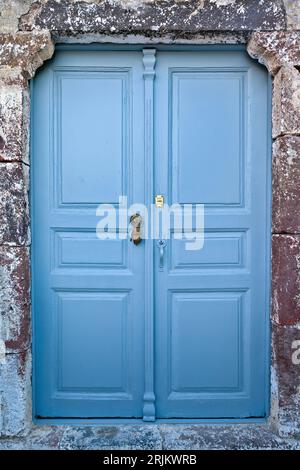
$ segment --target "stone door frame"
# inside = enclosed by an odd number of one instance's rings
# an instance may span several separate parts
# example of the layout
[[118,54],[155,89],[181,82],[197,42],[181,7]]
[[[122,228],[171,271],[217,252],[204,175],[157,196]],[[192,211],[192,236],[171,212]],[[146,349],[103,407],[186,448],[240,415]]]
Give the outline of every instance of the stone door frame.
[[149,36],[149,31],[141,27],[138,35],[118,35],[118,22],[111,17],[108,31],[96,35],[92,28],[71,36],[68,31],[58,32],[49,28],[23,26],[22,31],[0,35],[0,112],[2,121],[0,131],[0,187],[2,194],[0,204],[0,260],[2,268],[1,285],[1,298],[2,320],[0,324],[3,339],[0,343],[0,436],[22,436],[27,434],[32,426],[31,397],[32,393],[31,376],[30,260],[29,167],[30,101],[29,82],[39,67],[54,54],[55,42],[77,43],[108,42],[128,44],[138,43],[149,44],[246,44],[249,55],[265,66],[273,78],[272,124],[273,150],[272,159],[273,163],[272,192],[273,207],[272,226],[272,298],[271,319],[272,338],[271,393],[271,412],[268,422],[280,435],[300,435],[299,369],[292,360],[294,341],[300,340],[300,273],[300,217],[299,213],[300,141],[300,32],[288,30],[242,33],[237,28],[230,33],[203,31],[186,38],[176,38],[167,30],[155,36]]

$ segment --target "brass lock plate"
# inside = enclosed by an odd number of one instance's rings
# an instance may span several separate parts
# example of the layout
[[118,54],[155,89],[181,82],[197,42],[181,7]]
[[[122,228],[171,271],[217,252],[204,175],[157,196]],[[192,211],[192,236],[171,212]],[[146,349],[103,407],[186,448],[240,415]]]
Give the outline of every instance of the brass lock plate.
[[155,198],[155,204],[156,208],[162,208],[164,204],[164,196],[162,195],[156,195]]

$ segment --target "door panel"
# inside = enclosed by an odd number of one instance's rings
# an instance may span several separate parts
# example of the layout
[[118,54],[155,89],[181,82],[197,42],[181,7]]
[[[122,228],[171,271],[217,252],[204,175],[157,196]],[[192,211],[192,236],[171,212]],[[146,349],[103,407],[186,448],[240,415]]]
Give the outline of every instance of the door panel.
[[[242,294],[234,294],[226,292],[176,292],[170,294],[170,308],[169,329],[171,333],[171,389],[174,394],[197,393],[201,390],[213,392],[220,390],[239,390],[241,385],[240,368],[240,352],[241,322],[240,315]],[[187,364],[193,364],[193,367],[187,367]]]
[[112,400],[114,394],[125,393],[129,399],[127,366],[129,362],[128,352],[129,346],[128,342],[130,330],[128,324],[130,316],[128,311],[130,306],[128,293],[100,292],[82,292],[64,293],[58,292],[57,297],[57,328],[58,336],[58,353],[57,357],[59,382],[59,392],[70,391],[109,393]]
[[[58,133],[57,138],[60,143],[59,165],[61,184],[61,204],[76,204],[83,205],[87,204],[112,203],[117,204],[119,196],[124,192],[124,183],[127,188],[129,184],[127,168],[129,160],[129,154],[130,117],[130,70],[124,71],[114,71],[108,69],[102,72],[86,71],[62,71],[56,73],[57,98],[60,111],[57,116],[58,122]],[[102,171],[95,171],[96,167]]]
[[158,253],[156,253],[156,310],[155,314],[156,336],[156,380],[157,418],[220,418],[264,416],[266,412],[266,343],[267,242],[269,235],[268,216],[268,137],[267,108],[268,84],[266,72],[242,52],[192,52],[179,53],[159,52],[157,56],[156,114],[156,193],[164,195],[168,203],[204,204],[205,230],[204,247],[197,251],[186,251],[186,240],[177,240],[171,227],[171,236],[166,245],[166,262],[163,270],[159,269]]
[[[174,233],[171,233],[169,253],[169,269],[176,272],[186,268],[194,270],[211,269],[225,270],[229,268],[245,268],[246,258],[247,231],[234,232],[223,230],[221,231],[205,230],[205,241],[202,249],[193,251],[186,250],[186,240],[179,240],[174,238]],[[187,232],[188,236],[192,239],[193,232]]]
[[[176,68],[169,70],[170,116],[171,135],[170,164],[172,171],[171,183],[172,189],[172,202],[187,203],[195,203],[200,201],[207,206],[240,205],[243,194],[241,184],[241,168],[243,157],[242,141],[243,137],[244,119],[242,94],[244,90],[244,72],[222,72],[222,68],[211,72],[205,70],[200,71],[195,64],[194,68],[186,66],[181,70]],[[195,180],[197,174],[197,184],[186,184]],[[211,179],[212,171],[214,176],[213,187]],[[203,119],[194,119],[201,115]]]
[[57,268],[61,267],[68,268],[97,268],[108,269],[113,268],[114,270],[125,269],[128,267],[128,250],[126,241],[117,239],[113,240],[105,240],[105,250],[99,249],[99,239],[94,230],[86,231],[60,231],[56,230],[53,234],[54,238],[53,242],[55,249],[53,260],[53,268]]
[[144,375],[143,353],[144,349],[143,302],[144,280],[144,246],[135,247],[127,240],[99,240],[96,235],[96,208],[101,203],[112,203],[118,212],[119,196],[127,195],[129,205],[134,201],[144,202],[144,164],[140,157],[143,153],[143,84],[141,54],[134,53],[84,52],[58,52],[54,60],[37,75],[34,88],[33,233],[34,291],[35,326],[36,414],[45,417],[141,417]]

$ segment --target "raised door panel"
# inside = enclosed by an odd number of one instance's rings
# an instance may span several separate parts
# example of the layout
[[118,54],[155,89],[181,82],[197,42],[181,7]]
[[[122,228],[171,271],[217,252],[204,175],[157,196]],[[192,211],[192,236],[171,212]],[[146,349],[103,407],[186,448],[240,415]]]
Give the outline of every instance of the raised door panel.
[[114,71],[109,69],[101,72],[88,71],[84,73],[80,70],[62,71],[55,74],[56,81],[58,134],[55,138],[58,146],[58,172],[57,179],[60,192],[60,204],[65,205],[75,204],[80,206],[104,203],[118,204],[118,197],[123,194],[128,183],[127,178],[127,168],[129,160],[128,143],[131,130],[129,126],[131,121],[130,91],[131,83],[130,71]]
[[242,348],[246,341],[242,316],[243,304],[243,294],[238,292],[200,292],[172,293],[169,305],[169,323],[168,328],[171,333],[170,350],[170,393],[178,397],[185,393],[197,395],[206,393],[237,392],[241,390],[242,386],[243,355]]
[[66,392],[106,395],[117,397],[123,394],[127,399],[131,398],[128,388],[130,376],[130,371],[128,367],[131,361],[130,354],[132,339],[131,335],[132,327],[130,323],[130,297],[129,293],[81,292],[57,293],[57,313],[55,330],[57,331],[57,362],[59,366],[58,375],[59,373],[58,393],[62,394]]
[[194,67],[194,69],[181,71],[173,68],[169,73],[169,86],[171,90],[170,121],[172,140],[170,163],[172,170],[171,186],[172,190],[172,202],[183,203],[202,203],[207,206],[241,206],[244,200],[243,169],[245,151],[244,130],[244,108],[245,76],[244,72],[216,70],[211,72]]

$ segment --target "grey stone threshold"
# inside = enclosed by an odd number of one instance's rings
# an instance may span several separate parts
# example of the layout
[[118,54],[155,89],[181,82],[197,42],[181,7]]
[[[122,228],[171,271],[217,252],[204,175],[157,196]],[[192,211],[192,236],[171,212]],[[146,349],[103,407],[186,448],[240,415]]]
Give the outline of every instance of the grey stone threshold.
[[115,425],[67,426],[63,425],[49,426],[34,426],[26,437],[0,438],[0,450],[14,449],[19,450],[118,450],[255,450],[259,449],[266,450],[271,449],[276,450],[300,450],[300,435],[298,440],[280,437],[273,432],[267,424],[235,424],[231,425],[215,424],[208,425],[204,424],[156,424],[134,425]]

